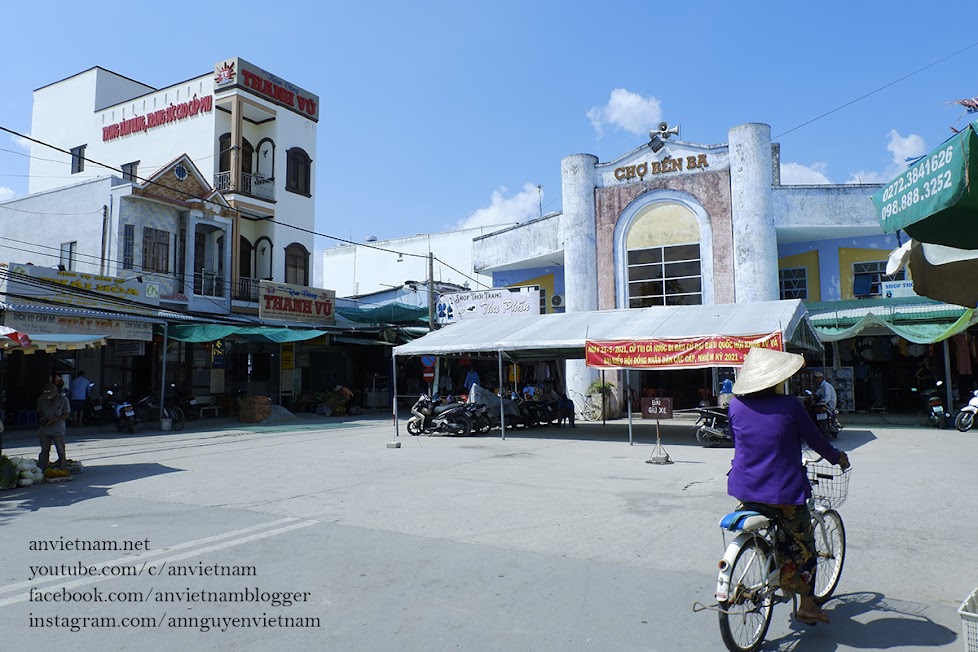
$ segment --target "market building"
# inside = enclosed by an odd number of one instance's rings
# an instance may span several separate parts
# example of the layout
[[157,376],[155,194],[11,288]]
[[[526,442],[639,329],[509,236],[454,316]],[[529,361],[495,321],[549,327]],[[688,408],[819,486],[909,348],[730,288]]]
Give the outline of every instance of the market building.
[[[885,275],[888,253],[901,244],[902,234],[884,235],[870,199],[879,185],[782,185],[780,177],[780,145],[772,142],[769,125],[750,123],[731,128],[728,143],[706,145],[683,141],[666,125],[650,132],[650,141],[615,160],[603,163],[591,154],[572,154],[561,161],[563,211],[474,239],[473,269],[493,277],[495,286],[518,286],[532,280],[560,288],[561,304],[569,312],[708,304],[749,303],[802,298],[825,346],[825,356],[809,355],[809,366],[828,365],[843,409],[883,410],[917,405],[911,389],[948,376],[965,391],[971,387],[973,311],[913,296],[911,279],[900,272],[892,278]],[[715,396],[720,380],[733,371],[694,366],[682,371],[641,371],[637,385],[642,395],[672,395],[677,407],[690,407]],[[598,374],[581,360],[567,360],[564,381],[570,390],[584,393]],[[918,371],[929,364],[937,376],[922,377]]]
[[21,240],[23,253],[10,260],[3,274],[3,322],[35,338],[31,356],[6,355],[7,413],[16,414],[33,405],[37,390],[54,371],[68,378],[81,369],[101,388],[117,385],[134,397],[172,385],[197,393],[218,395],[227,404],[239,389],[286,399],[302,392],[310,377],[312,352],[333,356],[330,377],[347,378],[354,365],[330,337],[337,331],[333,291],[312,287],[316,141],[320,109],[318,96],[238,57],[216,62],[211,71],[160,89],[97,66],[35,90],[32,116],[29,195],[0,204],[0,219],[10,247]]

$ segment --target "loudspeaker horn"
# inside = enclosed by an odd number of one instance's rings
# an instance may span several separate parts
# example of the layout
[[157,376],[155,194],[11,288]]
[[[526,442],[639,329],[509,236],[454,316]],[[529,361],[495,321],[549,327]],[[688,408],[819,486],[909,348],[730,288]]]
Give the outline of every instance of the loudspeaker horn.
[[680,131],[680,125],[676,125],[670,128],[666,122],[660,122],[658,126],[658,132],[660,136],[664,138],[668,138],[673,135],[679,137]]

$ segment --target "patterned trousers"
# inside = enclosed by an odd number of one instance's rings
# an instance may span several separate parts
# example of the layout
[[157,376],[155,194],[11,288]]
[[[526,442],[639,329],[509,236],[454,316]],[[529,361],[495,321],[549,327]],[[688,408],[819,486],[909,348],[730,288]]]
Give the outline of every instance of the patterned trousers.
[[775,543],[777,556],[781,564],[780,585],[784,590],[807,596],[814,594],[817,559],[814,534],[809,511],[807,505],[774,505],[744,501],[738,509],[758,512],[769,518],[778,520],[780,525]]

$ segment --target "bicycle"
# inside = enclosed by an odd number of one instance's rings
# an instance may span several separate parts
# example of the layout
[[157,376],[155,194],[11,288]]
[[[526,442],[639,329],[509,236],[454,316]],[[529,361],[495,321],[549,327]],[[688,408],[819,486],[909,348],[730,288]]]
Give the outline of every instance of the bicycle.
[[[726,548],[719,565],[715,605],[694,604],[694,611],[712,609],[718,612],[720,633],[726,647],[732,652],[753,652],[761,646],[770,625],[774,606],[789,601],[793,602],[793,614],[797,609],[797,595],[780,593],[779,583],[781,562],[777,557],[775,543],[779,522],[752,511],[735,511],[725,516],[720,523]],[[845,560],[846,544],[844,524],[837,510],[847,499],[850,469],[842,470],[832,465],[820,464],[820,459],[804,461],[813,495],[808,501],[814,532],[817,558],[815,596],[816,604],[823,604],[831,598],[839,582]],[[732,542],[726,546],[726,532],[737,534]]]
[[582,394],[573,390],[569,390],[574,401],[577,412],[583,421],[597,421],[601,419],[602,409],[601,404],[594,401],[591,396]]
[[[155,429],[161,429],[161,411],[158,403],[153,396],[146,396],[135,404],[136,417],[137,423],[144,423],[147,427]],[[171,420],[171,430],[181,430],[185,422],[185,415],[181,407],[165,405],[162,410],[162,418]]]

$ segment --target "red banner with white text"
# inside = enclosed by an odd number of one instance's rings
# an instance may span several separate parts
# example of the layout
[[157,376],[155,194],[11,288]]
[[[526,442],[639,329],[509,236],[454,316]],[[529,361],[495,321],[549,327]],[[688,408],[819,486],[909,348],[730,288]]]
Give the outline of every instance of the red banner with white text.
[[606,341],[586,340],[586,363],[589,367],[612,368],[631,368],[654,369],[740,366],[750,348],[760,347],[783,350],[783,335],[780,331],[775,333],[741,336],[708,336],[673,339],[659,339],[655,338],[620,341]]

